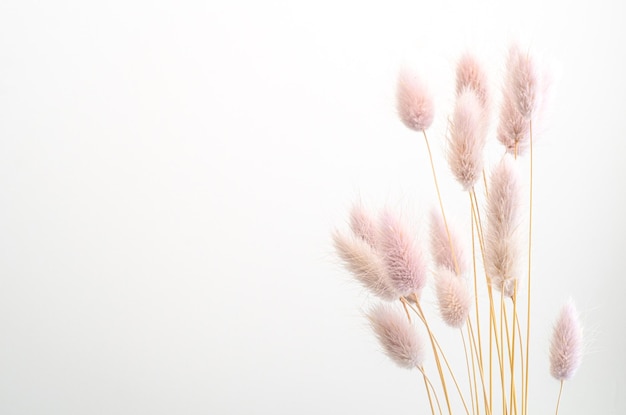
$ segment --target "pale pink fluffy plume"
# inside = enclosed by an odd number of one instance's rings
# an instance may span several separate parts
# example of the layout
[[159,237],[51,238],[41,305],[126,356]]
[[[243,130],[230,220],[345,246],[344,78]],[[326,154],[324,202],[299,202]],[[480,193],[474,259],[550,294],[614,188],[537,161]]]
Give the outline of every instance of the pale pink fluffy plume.
[[[432,209],[430,217],[430,246],[432,259],[437,267],[444,267],[460,275],[464,275],[467,270],[467,260],[459,237],[453,226],[448,224],[450,239],[448,238],[448,234],[440,210]],[[458,271],[455,265],[455,258],[458,266]]]
[[425,84],[415,75],[410,73],[407,69],[403,69],[399,74],[396,93],[398,114],[402,122],[410,129],[417,131],[422,131],[428,129],[432,123],[434,118],[434,103],[433,98]]
[[404,313],[387,305],[380,304],[371,309],[367,314],[370,324],[385,352],[398,366],[409,369],[422,367],[424,358],[424,344],[417,331],[415,326],[409,321]]
[[419,294],[426,283],[426,264],[421,251],[416,243],[414,234],[400,218],[386,209],[380,216],[377,245],[384,260],[389,278],[396,292],[405,297],[414,293]]
[[372,214],[368,211],[359,203],[354,205],[350,212],[350,226],[354,234],[373,246],[375,245],[376,233],[376,221]]
[[583,352],[583,332],[574,303],[570,300],[563,307],[555,323],[550,348],[550,371],[552,376],[556,379],[561,381],[570,379],[575,373],[581,364]]
[[375,295],[385,300],[391,301],[397,299],[400,295],[396,293],[392,286],[387,274],[385,262],[368,242],[353,234],[347,234],[335,231],[333,235],[334,245],[339,256],[342,260],[345,266],[362,285]]
[[435,284],[437,300],[440,313],[442,318],[447,325],[455,328],[459,328],[463,326],[469,314],[472,304],[472,296],[465,278],[457,276],[454,272],[444,267],[439,267],[435,273]]
[[467,89],[474,91],[483,109],[488,110],[491,105],[491,98],[488,83],[487,73],[484,68],[472,53],[466,53],[458,60],[456,71],[456,92],[457,96]]
[[507,64],[506,86],[505,94],[511,95],[516,103],[518,111],[525,120],[530,121],[537,109],[540,95],[540,79],[539,72],[534,59],[530,54],[521,50],[518,45],[513,45],[510,49]]
[[520,189],[518,175],[515,165],[511,158],[505,155],[501,162],[497,165],[491,174],[489,189],[486,200],[485,247],[485,265],[487,273],[493,287],[497,290],[502,292],[507,297],[512,297],[516,290],[520,271],[519,267],[522,254],[519,238],[519,227],[521,223],[520,206]]
[[474,90],[466,89],[458,96],[451,121],[447,152],[448,163],[455,177],[465,191],[470,190],[481,176],[483,167],[483,152],[486,140],[484,122],[483,110]]
[[545,116],[550,95],[552,81],[550,73],[540,68],[535,58],[528,53],[521,50],[516,44],[510,47],[506,70],[497,136],[508,152],[512,154],[522,155],[526,153],[530,143],[530,126],[532,120],[533,126],[533,136],[536,136],[537,128]]
[[530,127],[530,123],[524,119],[518,109],[513,97],[505,95],[502,102],[499,123],[497,129],[497,138],[505,147],[506,151],[510,154],[524,155],[529,147]]

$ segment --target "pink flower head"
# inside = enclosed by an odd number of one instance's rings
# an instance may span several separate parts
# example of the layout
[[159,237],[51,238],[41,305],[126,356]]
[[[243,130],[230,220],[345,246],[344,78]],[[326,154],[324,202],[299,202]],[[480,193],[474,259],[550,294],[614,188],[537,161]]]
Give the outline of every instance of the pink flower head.
[[555,323],[550,348],[550,366],[551,375],[556,379],[561,381],[570,379],[574,375],[581,363],[583,351],[583,331],[578,318],[574,303],[570,300],[562,309]]
[[367,314],[370,324],[385,352],[395,363],[401,367],[409,369],[417,367],[422,367],[424,358],[424,347],[423,342],[418,334],[415,326],[409,322],[405,315],[401,312],[386,305],[377,305]]
[[506,156],[496,167],[491,174],[491,182],[487,198],[487,209],[485,229],[485,266],[487,274],[494,289],[502,292],[507,297],[514,297],[520,272],[519,267],[521,256],[518,229],[521,221],[520,216],[520,190],[516,166],[510,158]]
[[472,303],[472,297],[465,279],[456,275],[450,270],[446,268],[439,268],[435,275],[436,292],[439,309],[443,320],[448,325],[455,328],[459,328],[463,326],[470,312]]
[[384,261],[369,243],[358,237],[352,234],[345,234],[337,231],[333,235],[335,248],[344,265],[362,285],[372,293],[382,299],[389,301],[398,299],[400,295],[396,293],[389,279]]
[[462,56],[458,62],[456,72],[456,91],[457,97],[461,95],[467,89],[474,91],[482,108],[486,110],[490,107],[490,102],[491,100],[488,85],[486,72],[478,60],[471,53],[467,53]]
[[351,210],[350,215],[350,226],[354,234],[373,246],[375,245],[376,233],[376,221],[368,211],[360,204],[355,204]]
[[428,129],[432,123],[434,118],[434,104],[433,99],[426,86],[421,80],[404,69],[399,75],[397,87],[397,111],[402,122],[410,129],[417,131],[422,131]]
[[451,122],[448,144],[447,158],[451,169],[456,179],[466,191],[470,190],[481,176],[483,167],[483,152],[485,144],[485,129],[483,125],[483,110],[474,90],[466,89],[458,96]]
[[377,245],[384,260],[389,278],[397,293],[402,296],[406,297],[414,293],[420,293],[425,285],[426,279],[426,265],[422,254],[415,243],[414,237],[404,224],[398,218],[388,211],[384,211],[380,219],[379,235]]

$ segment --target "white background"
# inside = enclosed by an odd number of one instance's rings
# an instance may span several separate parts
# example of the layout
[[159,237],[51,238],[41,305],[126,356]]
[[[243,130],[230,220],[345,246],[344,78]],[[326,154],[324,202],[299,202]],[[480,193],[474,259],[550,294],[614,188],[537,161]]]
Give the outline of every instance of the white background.
[[[626,66],[624,3],[617,1],[548,2],[544,0],[511,2],[411,1],[384,2],[173,2],[3,1],[0,5],[0,414],[335,414],[430,413],[419,374],[397,368],[381,353],[361,314],[371,301],[336,262],[330,239],[331,229],[344,227],[347,211],[357,197],[376,209],[389,205],[409,213],[420,226],[436,200],[422,138],[401,126],[394,109],[395,76],[405,61],[418,67],[436,95],[437,116],[430,134],[449,214],[464,224],[466,203],[442,162],[440,146],[453,100],[454,63],[462,51],[473,50],[485,63],[497,88],[507,48],[513,39],[557,62],[561,74],[549,127],[535,147],[535,235],[531,414],[553,412],[559,384],[548,376],[547,351],[551,322],[562,303],[571,295],[581,311],[589,341],[584,362],[577,376],[565,386],[561,414],[626,414],[624,338],[624,275],[626,236],[624,185]],[[452,357],[463,356],[456,337],[448,346]]]

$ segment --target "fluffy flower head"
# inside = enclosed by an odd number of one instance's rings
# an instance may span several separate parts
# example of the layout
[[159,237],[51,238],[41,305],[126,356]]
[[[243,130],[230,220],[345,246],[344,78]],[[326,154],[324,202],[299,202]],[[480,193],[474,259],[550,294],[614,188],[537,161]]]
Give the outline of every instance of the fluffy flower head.
[[435,275],[436,292],[439,309],[443,320],[448,325],[455,328],[459,328],[463,326],[471,309],[472,301],[472,297],[465,279],[456,275],[447,268],[439,268]]
[[397,108],[398,114],[402,122],[410,129],[417,131],[422,131],[428,129],[432,123],[434,118],[434,104],[433,99],[425,84],[417,77],[406,70],[401,71],[398,78],[397,91]]
[[405,315],[401,312],[387,305],[378,305],[368,312],[367,316],[369,320],[370,324],[385,352],[395,363],[401,367],[409,369],[422,366],[424,357],[424,345],[414,325],[408,321]]
[[415,293],[420,293],[425,284],[426,280],[426,265],[422,254],[415,242],[414,237],[406,225],[396,216],[389,211],[384,211],[380,217],[379,234],[377,240],[377,245],[386,265],[387,274],[396,292],[405,297]]
[[574,303],[570,300],[562,309],[558,317],[554,326],[550,349],[550,367],[551,375],[556,379],[561,381],[570,379],[576,372],[582,360],[583,348],[583,332]]

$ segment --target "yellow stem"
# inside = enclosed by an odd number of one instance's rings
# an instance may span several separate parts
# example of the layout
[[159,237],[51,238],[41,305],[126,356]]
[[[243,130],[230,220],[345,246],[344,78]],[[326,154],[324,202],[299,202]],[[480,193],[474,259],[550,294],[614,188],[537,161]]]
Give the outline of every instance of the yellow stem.
[[[500,348],[499,348],[501,367],[501,380],[502,396],[503,414],[505,415],[508,413],[506,396],[505,383],[505,379],[503,367],[504,353],[504,329],[503,324],[505,320],[504,315],[504,287],[501,287],[500,304]],[[510,353],[510,347],[509,349],[509,355]],[[508,338],[508,331],[507,336]]]
[[521,326],[519,321],[518,314],[515,314],[516,323],[518,337],[520,360],[520,367],[522,392],[521,396],[522,396],[521,402],[522,408],[522,414],[525,414],[525,404],[524,400],[525,392],[525,386],[524,379],[525,381],[524,361],[525,363],[524,354],[523,341],[521,331]]
[[532,223],[533,201],[533,147],[532,120],[529,123],[530,162],[529,197],[529,218],[528,263],[528,275],[527,304],[527,322],[526,345],[526,363],[525,386],[524,406],[527,412],[528,408],[529,380],[529,354],[530,334],[531,312],[531,269],[532,247]]
[[472,251],[473,269],[474,295],[475,303],[476,325],[478,341],[478,348],[479,360],[482,367],[483,363],[483,356],[481,336],[480,323],[479,313],[478,292],[477,274],[476,261],[475,244],[474,229],[476,225],[474,219],[473,210],[474,212],[473,201],[473,197],[471,191],[469,193],[471,208],[470,215],[471,213],[472,239]]
[[[483,391],[483,396],[485,404],[485,408],[486,414],[491,415],[491,403],[487,401],[487,397],[486,390],[483,367],[479,364],[480,375]],[[474,346],[474,350],[476,350],[476,341],[473,330],[471,324],[469,324],[468,329],[471,341]]]
[[460,272],[460,270],[456,256],[455,250],[453,245],[443,204],[439,187],[435,169],[432,154],[427,136],[424,130],[423,133],[431,166],[433,177],[437,195],[444,224],[450,247],[455,269],[457,276]]
[[560,381],[560,385],[559,392],[557,402],[555,415],[558,415],[559,408],[560,404],[563,387],[564,381],[562,380]]
[[[424,381],[424,383],[428,398],[432,414],[433,415],[435,415],[435,412],[431,395],[430,390],[428,379],[422,367],[418,367],[418,370],[422,373]],[[441,415],[441,411],[440,409],[440,413]]]
[[[478,401],[477,390],[476,393],[476,401],[474,398],[474,392],[476,388],[475,365],[475,361],[473,357],[472,346],[470,341],[470,355],[468,355],[467,345],[461,328],[460,332],[464,350],[467,370],[468,378],[468,383],[470,390],[470,395],[473,415],[478,413]],[[471,355],[472,359],[472,365],[474,376],[474,384],[472,384],[472,371],[470,368],[469,361]]]
[[434,336],[426,319],[420,304],[417,294],[414,293],[417,308],[424,324],[429,335],[437,367],[441,381],[449,413],[451,415],[452,411],[451,406],[444,375],[439,357],[437,352],[437,348],[435,343]]
[[400,297],[400,301],[402,304],[408,320],[410,324],[412,322],[411,317],[409,311],[407,307],[407,301],[404,297]]
[[434,415],[434,409],[430,392],[431,389],[439,410],[439,414],[442,415],[442,411],[440,403],[435,389],[430,380],[425,373],[423,367],[418,367],[418,370],[422,373],[424,380],[429,400],[431,408],[433,415]]

